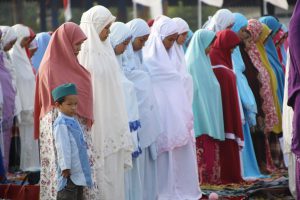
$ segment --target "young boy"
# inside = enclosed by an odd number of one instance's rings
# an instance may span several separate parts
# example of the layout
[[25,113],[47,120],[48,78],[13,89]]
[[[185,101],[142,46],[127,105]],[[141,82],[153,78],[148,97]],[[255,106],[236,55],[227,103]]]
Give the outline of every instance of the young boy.
[[78,121],[73,117],[76,113],[77,101],[77,93],[76,86],[70,82],[59,86],[52,91],[52,96],[54,100],[56,108],[60,111],[53,125],[55,144],[57,150],[58,164],[57,176],[58,178],[58,189],[57,200],[79,200],[83,199],[83,186],[87,186],[91,187],[92,184],[90,167],[87,152],[86,145],[83,137],[83,133]]

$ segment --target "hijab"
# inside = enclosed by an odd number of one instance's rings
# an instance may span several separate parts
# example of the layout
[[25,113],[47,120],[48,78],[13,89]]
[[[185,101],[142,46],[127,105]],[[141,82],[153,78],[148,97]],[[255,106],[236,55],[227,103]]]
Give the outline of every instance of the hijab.
[[37,34],[35,39],[37,42],[38,49],[33,56],[31,60],[33,65],[36,70],[37,71],[40,65],[42,59],[44,55],[48,45],[51,37],[49,33],[47,32],[42,32]]
[[261,85],[260,94],[263,100],[262,103],[262,109],[265,115],[265,132],[269,132],[273,130],[274,125],[278,123],[278,117],[276,113],[274,100],[273,97],[270,76],[262,61],[262,59],[257,47],[255,41],[258,41],[263,28],[262,24],[257,20],[251,18],[248,22],[247,30],[251,33],[252,41],[251,40],[248,50],[247,48],[247,52],[254,66],[258,71],[259,73],[258,78],[260,82]]
[[211,49],[210,53],[210,57],[212,65],[223,65],[230,69],[234,69],[232,67],[231,52],[240,42],[240,40],[238,36],[233,31],[229,30],[224,30],[221,35],[217,33],[217,37]]
[[248,24],[247,18],[245,16],[240,13],[233,13],[234,19],[234,24],[232,28],[230,29],[236,33],[240,31],[240,29],[247,26]]
[[126,149],[126,152],[131,154],[132,150],[132,138],[129,129],[128,122],[129,122],[126,108],[125,99],[122,82],[122,76],[119,64],[117,60],[113,49],[110,43],[110,38],[108,37],[105,41],[101,41],[98,34],[110,23],[114,22],[115,18],[108,9],[99,5],[91,8],[82,14],[80,27],[86,35],[88,39],[82,46],[81,50],[78,56],[79,61],[91,74],[93,89],[93,96],[94,102],[93,106],[95,123],[92,128],[92,135],[93,141],[101,157],[100,165],[104,164],[104,158],[113,153],[117,152],[121,149]]
[[14,40],[16,40],[18,36],[17,35],[13,28],[8,26],[0,26],[0,30],[2,31],[2,36],[1,40],[3,49],[8,43],[9,43]]
[[[17,40],[17,35],[12,27],[6,26],[0,26],[0,30],[2,31],[2,37],[1,41],[3,48],[12,41]],[[10,72],[13,84],[14,89],[16,90],[16,74],[15,67],[13,66],[11,58],[8,52],[6,52],[3,50],[2,49],[3,53],[4,65]]]
[[226,9],[220,9],[215,13],[213,17],[209,16],[208,21],[204,24],[202,28],[209,30],[210,30],[217,33],[218,32],[225,29],[234,23],[234,16],[232,12],[230,10]]
[[[110,42],[112,46],[112,47],[114,50],[116,46],[121,44],[127,40],[132,38],[130,29],[123,23],[121,22],[114,22],[110,28]],[[120,55],[116,55],[118,61],[121,66],[122,63],[122,56]]]
[[281,27],[281,25],[277,19],[275,17],[271,16],[264,16],[260,18],[259,17],[259,21],[262,23],[267,25],[272,31],[271,37],[272,36],[273,38],[280,29]]
[[[12,80],[12,85],[15,91],[15,104],[14,115],[17,116],[21,111],[21,102],[17,89],[17,79],[16,70],[14,66],[13,65],[9,52],[5,52],[3,51],[4,66],[7,68],[10,73]],[[6,26],[0,26],[0,30],[2,31],[2,38],[3,48],[9,43],[17,39],[17,35],[12,27]]]
[[189,73],[192,75],[194,88],[193,102],[194,124],[195,136],[197,137],[206,134],[215,139],[221,140],[225,140],[224,127],[223,114],[221,92],[219,83],[215,76],[211,67],[211,63],[207,54],[206,56],[205,50],[213,41],[216,36],[214,32],[204,29],[200,29],[195,32],[193,37],[188,48],[185,56]]
[[[242,57],[239,46],[234,49],[234,50],[232,54],[232,58],[233,68],[236,74],[238,90],[240,97],[244,110],[245,118],[248,123],[250,127],[256,125],[256,119],[257,107],[256,103],[255,98],[248,83],[247,79],[243,73],[244,73],[245,69],[245,64]],[[246,17],[239,13],[234,13],[235,21],[234,25],[232,29],[235,33],[239,32],[241,28],[246,27],[247,27],[248,23],[248,21]]]
[[184,145],[194,138],[192,130],[193,128],[193,119],[192,112],[184,88],[182,80],[172,61],[168,50],[164,47],[163,42],[165,38],[178,32],[176,23],[166,16],[159,16],[155,21],[151,29],[151,33],[147,42],[143,50],[144,62],[145,67],[148,69],[152,80],[154,91],[158,104],[161,118],[160,120],[163,130],[162,134],[158,137],[157,142],[158,153],[161,153],[165,151],[169,151],[173,149]]
[[[142,19],[137,18],[130,21],[126,24],[128,26],[132,33],[132,37],[131,41],[133,42],[137,37],[140,37],[151,34],[150,33],[150,29],[147,23]],[[126,52],[130,52],[136,56],[133,56],[135,64],[136,65],[130,66],[133,67],[142,70],[146,70],[142,64],[143,60],[142,51],[143,50],[133,51],[132,46],[131,42],[128,46],[129,51]],[[129,66],[131,65],[127,65]]]
[[[1,112],[2,110],[1,117],[1,125],[2,129],[6,130],[10,128],[11,128],[13,121],[15,104],[15,98],[16,92],[13,86],[12,78],[9,70],[5,65],[4,56],[5,53],[3,49],[4,47],[7,43],[7,31],[6,31],[2,33],[2,26],[0,29],[1,34],[0,37],[0,82],[2,98],[1,97],[2,103],[1,101],[2,107]],[[2,130],[0,130],[0,133],[2,133]]]
[[[132,33],[132,37],[131,41],[133,42],[137,37],[140,37],[151,34],[150,33],[150,29],[147,23],[142,19],[137,18],[130,21],[126,24],[128,26]],[[142,51],[143,50],[133,51],[131,42],[128,46],[129,51],[126,52],[130,52],[135,55],[133,56],[135,64],[134,67],[135,68],[146,71],[142,64],[143,60]],[[129,64],[128,66],[130,66]],[[132,65],[131,67],[133,67]]]
[[78,25],[72,22],[68,22],[63,24],[53,33],[48,46],[41,62],[37,78],[35,102],[35,110],[34,114],[35,118],[35,137],[38,138],[39,134],[39,120],[47,114],[50,110],[54,108],[54,103],[51,95],[51,91],[58,86],[65,83],[75,83],[78,93],[78,99],[77,114],[81,117],[87,119],[88,123],[87,124],[90,128],[93,120],[93,106],[91,77],[89,72],[81,65],[79,63],[76,56],[73,51],[73,45],[83,41],[87,38]]
[[142,70],[144,69],[143,65],[142,50],[134,51],[132,46],[132,42],[138,37],[144,36],[149,34],[150,30],[147,24],[144,20],[140,19],[134,19],[129,22],[126,25],[131,31],[132,38],[126,50],[122,55],[122,68],[125,75],[134,85],[137,97],[139,108],[138,106],[141,125],[140,129],[138,130],[138,134],[141,148],[145,148],[148,147],[155,142],[158,136],[161,132],[161,128],[159,123],[159,113],[156,100],[153,91],[151,80],[148,72]]
[[[183,48],[183,45],[179,45],[176,40],[170,51],[171,60],[172,60],[175,66],[175,67],[180,75],[184,84],[184,88],[185,88],[188,99],[190,103],[190,105],[192,105],[193,97],[193,81],[191,76],[187,71],[185,56]],[[178,34],[182,34],[189,31],[189,27],[187,23],[183,19],[179,18],[173,18],[172,20],[176,23],[178,32]]]
[[178,34],[181,34],[189,31],[190,30],[189,27],[188,23],[184,20],[182,18],[176,17],[171,19],[177,24],[178,32]]

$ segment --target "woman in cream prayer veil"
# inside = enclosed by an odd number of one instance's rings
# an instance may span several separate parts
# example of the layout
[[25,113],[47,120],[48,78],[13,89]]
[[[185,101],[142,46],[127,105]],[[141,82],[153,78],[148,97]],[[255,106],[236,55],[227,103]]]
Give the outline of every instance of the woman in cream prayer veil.
[[124,174],[125,168],[131,167],[132,163],[131,154],[133,150],[132,143],[132,139],[129,130],[127,113],[125,103],[125,99],[121,82],[121,77],[119,65],[109,39],[109,31],[110,25],[114,22],[115,18],[107,8],[98,5],[91,8],[82,15],[80,27],[88,38],[83,45],[78,57],[79,61],[91,74],[93,90],[93,100],[94,124],[91,131],[93,143],[97,152],[96,180],[101,194],[98,199],[107,200],[124,199]]
[[33,112],[34,108],[35,86],[35,76],[33,72],[32,66],[26,52],[26,48],[30,43],[33,38],[31,38],[32,34],[29,27],[19,24],[17,24],[12,27],[16,34],[18,38],[14,46],[9,52],[14,67],[16,71],[16,84],[21,104],[20,117],[18,122],[19,124],[20,138],[21,146],[20,169],[24,171],[35,171],[40,169],[39,158],[39,151],[38,142],[34,140],[33,136],[34,124]]

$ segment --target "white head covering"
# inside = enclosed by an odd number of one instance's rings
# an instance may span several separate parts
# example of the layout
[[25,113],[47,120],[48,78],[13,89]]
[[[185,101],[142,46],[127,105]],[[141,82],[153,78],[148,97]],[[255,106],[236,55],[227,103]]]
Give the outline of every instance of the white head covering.
[[0,26],[0,28],[2,32],[2,36],[1,40],[2,42],[3,48],[9,43],[14,40],[17,39],[17,35],[15,31],[14,31],[12,27],[6,26]]
[[34,49],[38,48],[38,44],[36,38],[32,40],[29,46],[29,49]]
[[[15,104],[15,115],[18,115],[21,111],[21,102],[17,89],[17,78],[16,71],[15,67],[14,67],[10,56],[8,52],[4,52],[3,54],[4,64],[5,66],[9,71],[11,75],[12,79],[12,84],[14,88],[17,92],[16,91]],[[17,35],[13,28],[8,26],[0,26],[0,30],[2,31],[2,38],[3,48],[9,43],[12,41],[17,39]]]
[[[121,81],[121,77],[120,68],[108,37],[105,41],[100,41],[99,34],[103,29],[103,28],[116,19],[114,18],[108,9],[102,6],[95,6],[83,13],[80,26],[87,37],[87,39],[83,44],[80,52],[78,56],[79,61],[91,74],[93,88],[94,104],[94,124],[92,128],[92,132],[93,142],[102,160],[100,160],[100,165],[104,165],[104,158],[111,154],[124,149],[126,156],[132,152],[132,139],[129,131],[128,120],[123,89]],[[131,165],[131,161],[124,164]],[[100,174],[99,178],[103,178]],[[96,181],[104,181],[98,179]]]
[[130,29],[123,23],[121,22],[114,22],[110,28],[110,41],[112,45],[113,48],[115,48],[115,47],[131,37],[132,36],[131,33]]
[[[114,22],[111,27],[110,30],[110,41],[113,48],[113,49],[118,45],[122,43],[126,40],[130,38],[131,38],[131,32],[130,30],[124,23],[120,22]],[[116,56],[121,68],[122,63],[121,56],[121,55],[116,55]]]
[[176,17],[171,19],[177,24],[178,32],[178,34],[181,34],[189,31],[190,30],[189,27],[188,23],[184,20],[182,18]]
[[[132,42],[138,37],[140,37],[151,34],[150,33],[150,29],[147,23],[142,19],[137,18],[132,20],[126,24],[130,29],[132,33]],[[145,70],[145,69],[142,65],[143,60],[142,51],[142,50],[137,51],[133,51],[133,49],[129,47],[128,48],[130,51],[131,49],[135,56],[134,57],[134,61],[135,63],[134,67],[141,70]],[[132,45],[131,43],[130,46]]]
[[[193,82],[192,77],[187,71],[185,56],[183,48],[183,46],[178,44],[176,41],[170,51],[171,59],[175,65],[175,67],[180,75],[184,84],[184,87],[190,104],[192,107],[193,95]],[[187,23],[183,19],[179,18],[175,18],[171,19],[177,24],[177,29],[179,34],[181,34],[189,31],[189,27]]]
[[130,28],[132,35],[132,40],[136,39],[135,38],[144,36],[150,34],[150,29],[148,25],[143,19],[137,18],[132,20],[125,24]]
[[[132,154],[136,157],[140,152],[138,141],[137,130],[140,126],[139,116],[138,105],[136,94],[133,83],[126,78],[123,72],[121,72],[123,89],[125,96],[125,100],[129,122],[130,130],[132,133],[135,148],[134,150],[134,154]],[[131,33],[130,30],[124,23],[120,22],[117,22],[113,23],[110,29],[110,40],[113,47],[114,48],[118,45],[122,43],[127,39],[131,37]],[[122,54],[116,56],[119,62],[120,71],[121,71],[122,65]]]
[[26,52],[25,48],[21,48],[21,42],[23,38],[28,37],[30,36],[30,32],[29,28],[23,25],[19,24],[17,24],[12,27],[17,35],[17,40],[15,44],[11,50],[9,52],[10,55],[12,60],[13,66],[15,67],[16,71],[16,82],[17,88],[21,103],[21,109],[22,111],[26,111],[33,112],[34,105],[35,87],[35,76],[33,72],[32,66]]
[[233,14],[230,10],[226,9],[220,9],[215,13],[213,17],[209,16],[208,21],[204,24],[202,28],[216,32],[216,33],[227,28],[229,26],[234,23],[235,19]]
[[170,56],[168,52],[165,48],[162,41],[168,36],[178,33],[176,23],[172,21],[169,17],[163,16],[159,16],[155,21],[152,27],[150,36],[143,50],[143,58],[148,60],[144,62],[146,67],[150,73],[151,77],[156,77],[156,75],[161,75],[166,74],[175,76],[177,79],[178,75],[176,70],[171,63]]
[[180,75],[178,73],[172,62],[168,52],[163,45],[163,39],[168,36],[172,35],[177,32],[177,27],[176,23],[166,16],[162,16],[155,20],[148,40],[143,50],[144,63],[150,74],[152,80],[154,92],[158,103],[161,118],[160,121],[163,128],[163,133],[158,137],[157,141],[158,153],[161,153],[165,151],[169,151],[177,147],[183,146],[193,139],[194,135],[192,131],[193,127],[193,122],[192,109],[188,102]]

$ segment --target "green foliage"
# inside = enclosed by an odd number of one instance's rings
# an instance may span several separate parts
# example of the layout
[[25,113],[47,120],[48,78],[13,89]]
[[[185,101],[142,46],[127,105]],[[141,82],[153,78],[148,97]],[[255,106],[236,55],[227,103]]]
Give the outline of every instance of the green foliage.
[[[198,11],[197,6],[193,6],[184,4],[183,1],[179,1],[177,6],[169,6],[167,10],[168,16],[173,17],[180,17],[186,20],[189,24],[191,29],[194,31],[198,29]],[[39,32],[40,28],[39,25],[40,21],[39,18],[39,6],[38,2],[28,1],[24,1],[23,16],[23,23],[26,25],[31,27],[34,31]],[[11,26],[14,25],[12,3],[6,2],[0,2],[0,25],[7,25]],[[212,7],[202,4],[202,23],[204,23],[209,15],[213,15],[216,12],[217,8]],[[80,23],[80,19],[82,14],[85,10],[78,8],[72,8],[72,17],[73,15],[72,21],[78,24]],[[47,10],[47,29],[51,31],[51,12],[49,7]],[[64,21],[64,17],[63,10],[62,8],[59,9],[58,20],[61,25]],[[127,10],[128,21],[132,19],[133,14],[132,13],[132,7],[128,7]],[[111,12],[117,17],[117,8],[113,7],[110,7]]]
[[[39,16],[38,11],[39,13],[39,7],[38,2],[28,2],[24,1],[23,8],[22,13],[23,11],[23,24],[24,24],[31,27],[36,31],[37,30],[39,30]],[[6,2],[1,2],[0,5],[0,24],[3,25],[7,25],[11,26],[15,24],[14,21],[13,12],[12,3]]]
[[11,15],[12,11],[12,8],[11,3],[5,2],[1,2],[0,5],[0,24],[3,25],[9,25],[9,26],[13,24],[13,16]]
[[[170,6],[168,9],[168,16],[173,17],[180,17],[187,21],[190,27],[190,29],[194,31],[198,29],[198,7],[196,6],[192,6],[184,4],[182,3],[184,2],[180,1],[178,2],[178,6]],[[209,6],[202,4],[202,25],[208,18],[208,16],[212,16],[218,9],[219,8]]]

